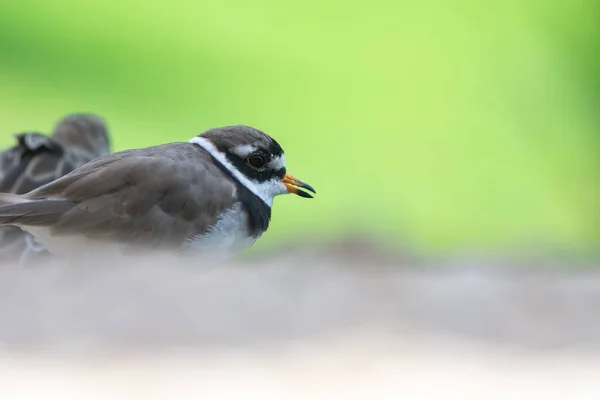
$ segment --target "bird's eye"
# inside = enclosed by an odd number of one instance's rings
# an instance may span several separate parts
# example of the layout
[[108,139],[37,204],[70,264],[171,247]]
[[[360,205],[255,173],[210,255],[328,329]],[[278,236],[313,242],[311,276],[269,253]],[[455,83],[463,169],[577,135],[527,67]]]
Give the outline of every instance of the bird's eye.
[[248,157],[247,161],[250,166],[256,169],[260,169],[264,167],[266,163],[266,158],[261,155],[260,155],[255,154]]

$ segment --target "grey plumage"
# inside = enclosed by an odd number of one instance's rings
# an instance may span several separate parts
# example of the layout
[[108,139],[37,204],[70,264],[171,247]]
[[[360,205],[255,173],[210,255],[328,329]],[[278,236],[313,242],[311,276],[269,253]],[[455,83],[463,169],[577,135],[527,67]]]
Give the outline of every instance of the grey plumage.
[[[71,114],[59,121],[55,126],[51,137],[35,131],[15,134],[16,144],[0,153],[0,193],[24,194],[56,179],[99,156],[109,152],[110,142],[106,125],[102,118],[91,114]],[[36,259],[49,254],[30,234],[14,226],[0,227],[0,257],[4,260],[19,260],[23,264],[28,259]],[[4,195],[5,201],[11,197]]]

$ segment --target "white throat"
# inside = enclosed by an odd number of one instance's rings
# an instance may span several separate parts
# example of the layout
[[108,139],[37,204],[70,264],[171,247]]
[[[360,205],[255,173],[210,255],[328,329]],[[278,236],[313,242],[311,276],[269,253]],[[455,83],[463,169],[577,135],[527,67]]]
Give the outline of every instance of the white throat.
[[190,143],[197,144],[205,150],[212,156],[225,168],[245,187],[262,200],[267,206],[272,207],[274,196],[287,193],[287,190],[282,182],[276,179],[263,182],[259,182],[249,178],[238,170],[227,158],[224,153],[218,150],[210,141],[205,138],[197,136],[189,140]]

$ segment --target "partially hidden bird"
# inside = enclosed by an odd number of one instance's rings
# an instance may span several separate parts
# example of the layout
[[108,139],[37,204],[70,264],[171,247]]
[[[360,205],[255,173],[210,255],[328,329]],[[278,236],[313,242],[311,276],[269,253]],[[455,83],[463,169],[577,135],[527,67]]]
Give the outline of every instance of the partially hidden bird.
[[[37,131],[22,132],[14,135],[16,143],[0,153],[0,192],[21,195],[54,181],[99,156],[110,153],[110,138],[105,120],[100,116],[88,113],[73,113],[67,115],[56,123],[50,136]],[[41,259],[50,254],[31,234],[17,226],[1,226],[0,231],[0,261],[16,262],[22,266]]]

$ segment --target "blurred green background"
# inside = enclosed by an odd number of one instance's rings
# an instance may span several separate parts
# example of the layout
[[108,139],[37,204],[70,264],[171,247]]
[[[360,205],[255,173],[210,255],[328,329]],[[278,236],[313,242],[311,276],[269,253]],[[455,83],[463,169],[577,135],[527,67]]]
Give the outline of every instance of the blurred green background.
[[272,227],[252,251],[259,251],[287,242],[300,240],[323,241],[356,231],[374,235],[390,235],[403,245],[427,253],[474,249],[543,249],[577,252],[600,248],[600,199],[598,173],[600,169],[600,3],[592,0],[509,1],[327,1],[282,2],[233,0],[224,2],[180,1],[24,1],[5,0],[0,5],[0,142],[7,147],[14,132],[37,129],[47,132],[67,112],[86,111],[103,115],[110,125],[115,150],[188,139],[211,127],[234,124],[250,124],[273,135],[286,150],[289,172],[315,186],[319,195],[313,201],[285,195],[275,201]]

